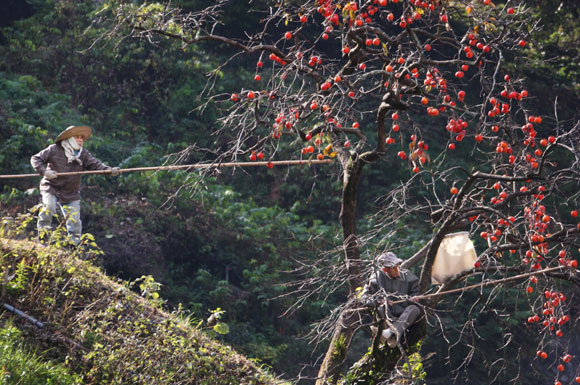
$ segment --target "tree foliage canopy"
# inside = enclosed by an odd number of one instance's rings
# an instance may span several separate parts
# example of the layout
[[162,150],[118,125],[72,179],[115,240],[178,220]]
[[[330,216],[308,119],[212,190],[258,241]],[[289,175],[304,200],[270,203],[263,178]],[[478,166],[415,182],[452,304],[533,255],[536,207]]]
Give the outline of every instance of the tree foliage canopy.
[[[403,256],[418,254],[409,262],[421,277],[422,293],[444,292],[468,284],[498,281],[498,285],[423,300],[429,326],[417,334],[424,344],[410,346],[408,351],[389,351],[373,342],[369,353],[343,378],[347,381],[383,381],[394,375],[392,363],[418,349],[427,357],[445,341],[449,354],[430,368],[453,367],[458,379],[490,376],[500,383],[538,375],[520,368],[558,367],[561,352],[573,352],[573,339],[559,338],[556,333],[572,333],[579,280],[576,263],[578,244],[578,88],[577,5],[573,2],[523,2],[407,0],[317,1],[268,3],[180,1],[176,2],[106,1],[93,10],[93,2],[33,2],[54,9],[52,25],[23,20],[31,29],[4,28],[2,71],[17,72],[24,76],[0,78],[0,92],[23,101],[0,101],[1,166],[20,172],[23,164],[14,160],[18,151],[32,152],[26,134],[46,142],[69,118],[88,119],[102,127],[103,139],[95,144],[105,157],[127,166],[160,159],[160,154],[174,152],[179,161],[263,160],[329,158],[337,160],[332,168],[310,167],[305,171],[271,169],[209,179],[208,193],[198,195],[216,209],[212,212],[220,226],[239,230],[241,242],[228,249],[225,235],[200,244],[203,250],[222,254],[219,263],[202,265],[175,258],[174,294],[202,286],[215,302],[236,300],[235,317],[244,317],[245,295],[215,277],[225,264],[241,268],[232,278],[253,295],[252,309],[266,309],[266,298],[281,294],[274,283],[283,279],[277,270],[298,267],[303,279],[288,284],[285,306],[323,319],[312,331],[313,341],[329,347],[317,380],[338,382],[356,331],[367,328],[373,309],[362,309],[357,293],[371,271],[374,254],[387,248]],[[431,269],[440,241],[457,230],[468,231],[479,252],[477,264],[438,287],[431,285]],[[199,187],[201,178],[155,176],[148,179],[137,176],[128,177],[119,184],[124,193],[153,197],[160,204],[182,184]],[[214,181],[232,183],[246,196],[269,197],[288,213],[245,202],[230,190],[213,185]],[[150,234],[165,234],[182,220],[163,215],[159,223],[149,224],[141,217],[138,227]],[[261,356],[274,360],[283,356],[284,344],[261,341],[254,345]],[[187,236],[204,237],[188,220],[171,240],[187,251]],[[93,217],[106,222],[104,212],[115,212],[119,218],[135,210],[97,203],[93,207]],[[513,276],[556,267],[532,281],[500,281]],[[336,244],[327,244],[334,229],[331,218],[337,216],[342,233]],[[193,216],[198,207],[174,198],[177,209]],[[533,339],[540,353],[519,350],[517,345]],[[208,297],[190,296],[192,307],[202,311]],[[250,245],[255,240],[258,257],[245,261]],[[301,259],[299,264],[277,262],[277,255]],[[63,30],[60,45],[43,44],[44,39],[58,38]],[[45,94],[42,86],[55,88],[57,94]],[[277,331],[268,330],[266,340],[277,338]],[[194,284],[182,282],[194,270]],[[567,364],[564,375],[579,375]],[[130,156],[118,150],[124,146],[132,148]],[[324,235],[308,239],[308,231]],[[282,247],[281,237],[294,243]],[[541,362],[544,351],[551,359]],[[234,251],[243,244],[246,252]]]

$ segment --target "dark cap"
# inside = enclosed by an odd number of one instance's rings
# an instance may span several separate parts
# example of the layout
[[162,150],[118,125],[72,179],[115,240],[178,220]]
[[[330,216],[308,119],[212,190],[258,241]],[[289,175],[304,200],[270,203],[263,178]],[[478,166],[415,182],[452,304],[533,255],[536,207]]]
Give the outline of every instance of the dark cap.
[[398,265],[402,263],[402,260],[395,255],[394,253],[389,251],[390,252],[383,253],[377,257],[376,262],[379,267],[393,267]]

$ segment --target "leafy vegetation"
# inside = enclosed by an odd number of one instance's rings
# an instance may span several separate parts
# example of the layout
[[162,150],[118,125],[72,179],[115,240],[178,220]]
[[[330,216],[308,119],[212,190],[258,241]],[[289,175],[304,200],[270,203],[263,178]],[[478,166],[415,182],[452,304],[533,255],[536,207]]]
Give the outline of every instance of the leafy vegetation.
[[[87,264],[41,252],[18,251],[19,255],[2,256],[16,275],[6,286],[11,300],[22,302],[26,309],[47,317],[90,352],[77,349],[93,366],[81,363],[76,356],[66,360],[63,344],[51,351],[52,340],[36,347],[17,337],[4,339],[3,349],[17,359],[19,367],[48,365],[66,381],[119,381],[112,373],[124,369],[124,381],[142,383],[151,372],[169,383],[193,368],[175,363],[181,358],[215,354],[216,359],[200,358],[199,381],[208,381],[231,350],[221,345],[206,348],[207,339],[188,327],[197,325],[220,308],[221,321],[229,326],[228,334],[212,333],[214,337],[292,379],[318,354],[306,340],[295,338],[306,335],[312,322],[324,318],[344,293],[310,298],[300,310],[280,318],[295,298],[279,297],[298,276],[287,272],[296,267],[295,260],[308,260],[341,242],[336,239],[340,194],[340,175],[326,176],[317,166],[292,169],[251,170],[233,173],[226,169],[202,182],[193,172],[128,173],[115,180],[102,177],[84,178],[82,213],[86,231],[93,234],[105,254],[93,260],[109,274],[129,281],[142,280],[130,288],[125,282],[89,289],[87,282],[103,283],[107,279]],[[208,72],[232,52],[221,46],[202,44],[182,46],[160,37],[153,44],[138,40],[100,40],[109,27],[99,23],[111,2],[44,0],[26,0],[30,11],[20,20],[3,20],[0,31],[0,168],[3,174],[30,173],[29,157],[52,142],[58,133],[71,124],[86,123],[94,127],[96,134],[86,146],[105,163],[125,168],[158,165],[179,158],[166,156],[189,147],[201,149],[225,143],[229,138],[209,136],[231,104],[215,105],[210,103],[200,112]],[[507,64],[511,74],[520,72],[527,76],[531,95],[551,95],[530,101],[543,111],[551,111],[557,97],[564,120],[578,115],[578,6],[574,0],[559,2],[529,1],[546,25],[525,54]],[[372,215],[380,204],[376,200],[409,174],[391,153],[383,165],[371,170],[360,182],[358,223],[361,234],[375,227],[382,219]],[[38,204],[37,178],[0,181],[0,214],[14,218]],[[489,314],[479,320],[486,339],[479,344],[482,358],[501,346],[503,336],[498,325],[515,327],[514,336],[523,346],[535,336],[521,324],[526,318],[520,313],[514,326],[498,322]],[[225,15],[226,25],[219,27],[243,38],[242,31],[255,31],[263,14],[248,12],[246,2],[232,2]],[[226,95],[253,81],[254,73],[244,68],[244,60],[237,58],[227,72],[219,70],[214,93]],[[448,354],[436,336],[423,344],[424,352],[439,351],[437,358],[422,363],[429,381],[447,384],[455,374],[440,359]],[[428,224],[401,220],[396,225],[405,241],[400,256],[412,255],[434,233]],[[167,367],[155,361],[149,370],[137,359],[157,350],[168,355],[175,345],[184,347]],[[54,285],[41,281],[46,291],[41,300],[26,293],[38,268]],[[366,260],[393,242],[380,233],[363,256]],[[83,313],[79,309],[90,306],[89,298],[71,299],[76,290],[84,296],[98,294],[107,299]],[[467,147],[456,149],[455,165],[476,162]],[[193,11],[212,2],[195,0],[171,2]],[[181,309],[192,317],[173,318],[165,324],[163,310]],[[213,158],[209,154],[195,151],[181,161],[190,163]],[[461,323],[450,314],[441,315],[457,337]],[[488,372],[477,370],[478,360],[471,361],[476,381],[488,378]],[[3,327],[14,337],[24,327],[16,321]],[[514,295],[505,300],[519,310],[524,299]],[[68,295],[58,294],[59,284],[70,281]],[[131,289],[149,297],[149,303],[134,298]],[[413,187],[411,199],[420,198],[426,191]],[[448,144],[445,139],[432,142],[434,151]],[[34,223],[28,223],[26,236],[34,237]],[[56,309],[80,322],[58,318]],[[225,379],[242,374],[226,370]],[[121,300],[112,299],[110,289],[119,294]],[[139,305],[128,309],[126,303],[135,300]],[[329,258],[328,266],[340,262]],[[52,262],[64,263],[61,269]]]
[[30,385],[66,385],[81,384],[80,376],[72,374],[66,366],[60,363],[53,362],[48,358],[38,354],[33,350],[27,347],[21,331],[8,320],[0,330],[0,381],[4,384],[9,385],[13,384]]
[[[127,384],[171,383],[194,384],[228,384],[232,383],[261,384],[276,383],[271,377],[253,363],[231,349],[208,338],[199,328],[199,323],[182,312],[168,314],[161,309],[162,302],[157,292],[158,286],[149,276],[137,282],[142,298],[129,289],[134,285],[123,281],[114,282],[89,263],[84,262],[53,247],[41,248],[31,243],[0,239],[1,269],[15,278],[8,282],[6,302],[21,304],[23,310],[44,321],[46,327],[39,331],[27,329],[29,343],[36,339],[39,351],[46,342],[54,340],[55,345],[49,354],[64,363],[50,371],[39,365],[39,374],[54,382],[52,373],[71,373],[63,378],[86,383]],[[36,361],[21,354],[8,369],[16,375],[18,362]],[[4,350],[19,349],[4,342]],[[15,333],[15,327],[8,327],[8,336]],[[14,325],[18,322],[22,327],[23,319],[13,319]]]

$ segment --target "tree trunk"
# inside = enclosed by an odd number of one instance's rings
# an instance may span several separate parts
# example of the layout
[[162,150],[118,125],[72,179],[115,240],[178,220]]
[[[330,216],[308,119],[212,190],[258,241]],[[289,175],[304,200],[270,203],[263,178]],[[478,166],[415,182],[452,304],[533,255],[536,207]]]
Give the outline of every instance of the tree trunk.
[[335,384],[339,378],[353,337],[356,330],[356,324],[359,319],[354,312],[347,312],[348,306],[342,313],[333,335],[331,342],[319,371],[316,383],[316,385]]
[[[420,350],[419,343],[426,333],[426,321],[423,320],[410,327],[401,341],[401,346],[404,350],[405,356],[403,355],[398,347],[390,348],[386,345],[380,344],[374,341],[372,350],[361,358],[358,362],[353,365],[347,374],[347,378],[351,378],[356,379],[356,385],[367,385],[383,383],[388,383],[392,370],[403,363],[407,363],[410,355]],[[409,373],[403,373],[403,375],[409,375]]]
[[345,254],[345,264],[348,272],[349,294],[354,293],[357,287],[361,287],[364,282],[364,277],[362,277],[362,272],[359,247],[358,242],[358,234],[356,224],[356,215],[358,186],[362,170],[365,163],[359,159],[355,160],[349,160],[349,163],[344,167],[343,186],[341,205],[341,211],[339,217],[343,233],[343,243]]
[[[345,262],[348,274],[349,296],[365,283],[362,272],[356,225],[357,190],[362,169],[366,162],[359,159],[342,159],[344,172],[343,181],[342,202],[340,216],[344,240]],[[341,315],[323,362],[319,370],[316,385],[331,383],[336,383],[339,377],[355,332],[358,320],[354,313],[344,311]]]
[[[356,215],[358,187],[362,171],[365,165],[373,162],[378,159],[380,155],[384,154],[386,149],[385,140],[386,136],[385,127],[385,118],[388,112],[393,108],[389,101],[394,98],[387,92],[377,112],[377,147],[372,151],[361,154],[358,158],[352,156],[347,152],[338,152],[343,171],[343,185],[341,205],[341,210],[339,218],[342,227],[345,253],[345,263],[348,275],[349,289],[349,296],[356,292],[357,288],[363,286],[366,277],[362,276],[360,253],[358,242],[358,234],[356,226]],[[344,363],[357,325],[358,319],[354,314],[343,310],[323,362],[319,370],[316,385],[331,383],[336,383],[340,375],[341,370]],[[398,106],[402,109],[406,109],[406,106]]]

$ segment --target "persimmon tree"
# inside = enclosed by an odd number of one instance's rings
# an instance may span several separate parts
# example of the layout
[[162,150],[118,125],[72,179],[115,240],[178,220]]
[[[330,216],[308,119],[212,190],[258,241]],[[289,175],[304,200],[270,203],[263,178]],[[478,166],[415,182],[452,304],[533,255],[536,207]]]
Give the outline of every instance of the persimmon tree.
[[[549,116],[532,111],[527,100],[547,97],[527,94],[525,80],[508,71],[531,43],[539,22],[521,0],[496,4],[488,0],[384,0],[352,1],[317,0],[280,2],[264,9],[259,31],[244,38],[229,36],[219,21],[227,2],[221,2],[192,13],[158,3],[136,4],[124,1],[115,2],[115,24],[109,33],[148,39],[173,38],[188,46],[210,41],[237,51],[210,76],[206,90],[207,102],[222,109],[219,129],[213,133],[223,139],[214,162],[237,160],[274,160],[282,153],[298,160],[335,158],[342,176],[342,195],[339,219],[342,230],[343,269],[304,291],[314,293],[331,280],[344,281],[350,296],[325,326],[331,343],[318,371],[317,384],[338,382],[354,333],[361,328],[362,315],[371,310],[363,305],[357,295],[369,272],[361,251],[370,243],[386,237],[395,238],[398,220],[428,222],[433,229],[432,238],[415,256],[404,263],[409,267],[420,262],[420,292],[433,294],[420,301],[428,317],[436,314],[444,293],[467,281],[495,282],[487,303],[515,282],[521,286],[529,307],[529,325],[540,332],[538,358],[544,358],[547,339],[562,333],[570,320],[561,284],[580,286],[576,258],[580,225],[577,219],[580,129],[578,121],[559,119],[557,102]],[[383,199],[377,227],[367,234],[359,234],[357,227],[357,193],[364,169],[382,162],[405,168],[408,178]],[[445,235],[463,229],[485,246],[473,267],[438,286],[431,286],[431,269],[439,246]],[[410,351],[411,345],[389,351],[374,341],[372,352],[359,362],[357,372],[362,377],[361,367],[372,369],[374,380],[389,380],[396,362]],[[242,84],[232,94],[215,93],[218,74],[243,61],[254,74],[254,81]],[[572,359],[565,351],[561,359],[551,357],[558,370]],[[417,340],[428,331],[418,330]]]

